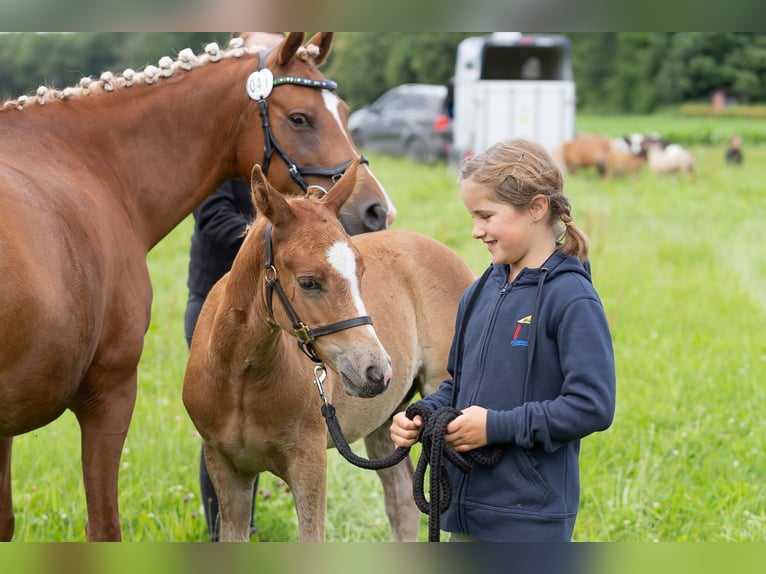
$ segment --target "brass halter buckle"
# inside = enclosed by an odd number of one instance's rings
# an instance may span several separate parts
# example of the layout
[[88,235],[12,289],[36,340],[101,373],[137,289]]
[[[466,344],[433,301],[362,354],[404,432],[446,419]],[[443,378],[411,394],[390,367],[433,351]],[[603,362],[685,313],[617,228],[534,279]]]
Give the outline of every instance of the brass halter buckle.
[[299,326],[293,329],[294,334],[300,343],[304,345],[312,343],[315,339],[310,333],[310,329],[308,326],[301,322]]

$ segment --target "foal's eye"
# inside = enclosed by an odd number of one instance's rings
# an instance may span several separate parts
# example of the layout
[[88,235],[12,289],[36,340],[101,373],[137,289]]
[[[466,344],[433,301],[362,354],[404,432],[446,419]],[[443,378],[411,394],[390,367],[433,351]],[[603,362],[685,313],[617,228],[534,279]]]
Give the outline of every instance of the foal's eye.
[[297,279],[299,285],[301,289],[306,290],[317,290],[321,289],[321,285],[315,278],[311,277],[301,277]]
[[289,120],[293,126],[298,127],[305,127],[309,125],[308,118],[303,114],[295,113],[289,116]]

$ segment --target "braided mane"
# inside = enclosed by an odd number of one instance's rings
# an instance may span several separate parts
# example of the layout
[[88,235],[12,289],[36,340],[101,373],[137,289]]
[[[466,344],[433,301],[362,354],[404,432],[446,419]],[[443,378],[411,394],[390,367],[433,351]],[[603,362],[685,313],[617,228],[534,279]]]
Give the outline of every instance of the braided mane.
[[[158,61],[158,65],[148,65],[142,70],[138,71],[128,68],[118,76],[107,70],[96,80],[88,76],[82,78],[76,86],[68,87],[61,90],[45,86],[39,86],[34,93],[5,101],[0,108],[0,112],[11,110],[22,110],[29,105],[42,105],[52,102],[63,101],[99,93],[107,93],[141,84],[155,84],[181,70],[186,72],[196,68],[230,58],[240,58],[258,53],[267,47],[263,45],[249,45],[246,41],[248,33],[242,33],[230,39],[228,49],[222,51],[216,42],[208,43],[198,56],[189,48],[180,51],[176,59],[165,56]],[[314,63],[319,54],[319,48],[313,45],[299,47],[295,56],[307,63]]]

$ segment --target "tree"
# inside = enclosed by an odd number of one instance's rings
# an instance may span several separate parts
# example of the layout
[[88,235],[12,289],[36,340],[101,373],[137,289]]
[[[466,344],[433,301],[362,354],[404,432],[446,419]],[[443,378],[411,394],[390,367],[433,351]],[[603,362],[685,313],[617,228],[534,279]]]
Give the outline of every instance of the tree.
[[400,84],[409,82],[446,84],[454,73],[457,44],[470,34],[460,33],[414,33],[364,32],[360,33],[337,33],[332,56],[325,73],[339,83],[339,93],[353,109],[370,103],[387,90]]

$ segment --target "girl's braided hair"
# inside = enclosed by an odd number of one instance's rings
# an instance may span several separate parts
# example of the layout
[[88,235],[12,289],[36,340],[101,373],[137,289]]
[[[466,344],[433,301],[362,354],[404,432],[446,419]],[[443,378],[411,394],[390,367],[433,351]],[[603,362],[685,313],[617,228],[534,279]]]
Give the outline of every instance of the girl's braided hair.
[[574,224],[571,212],[571,205],[563,190],[563,177],[560,169],[551,154],[539,144],[530,140],[520,138],[506,140],[495,144],[481,154],[464,160],[460,167],[459,182],[469,179],[476,183],[491,187],[499,200],[521,210],[528,208],[533,198],[540,194],[545,195],[549,202],[549,223],[555,230],[563,252],[569,255],[576,255],[583,263],[588,256],[588,238],[581,229]]

